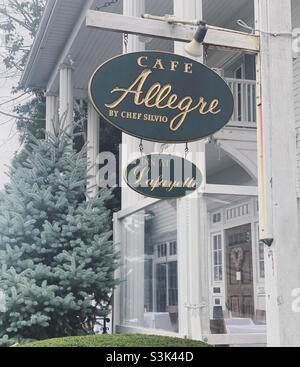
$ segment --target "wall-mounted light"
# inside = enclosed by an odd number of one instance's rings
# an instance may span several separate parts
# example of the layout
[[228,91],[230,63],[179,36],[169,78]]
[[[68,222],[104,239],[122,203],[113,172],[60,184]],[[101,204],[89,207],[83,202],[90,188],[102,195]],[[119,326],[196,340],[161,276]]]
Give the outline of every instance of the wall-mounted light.
[[196,57],[201,57],[203,53],[203,49],[202,44],[207,33],[208,28],[206,23],[204,21],[200,21],[196,32],[194,36],[192,41],[185,46],[185,51],[190,55]]

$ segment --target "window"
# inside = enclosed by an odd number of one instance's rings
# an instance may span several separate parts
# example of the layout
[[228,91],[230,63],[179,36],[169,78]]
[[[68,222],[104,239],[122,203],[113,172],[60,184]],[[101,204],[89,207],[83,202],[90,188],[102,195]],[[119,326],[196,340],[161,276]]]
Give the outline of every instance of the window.
[[256,235],[258,247],[258,267],[259,277],[261,278],[265,278],[265,274],[264,259],[264,244],[263,242],[259,240],[259,226],[257,225],[256,229],[257,229],[256,233],[257,233]]
[[120,250],[121,254],[120,275],[121,280],[119,301],[120,309],[120,324],[128,326],[152,328],[178,332],[178,288],[177,259],[178,245],[176,241],[177,231],[177,209],[175,200],[169,200],[159,202],[125,217],[120,221],[122,234]]
[[220,212],[218,213],[213,214],[213,221],[212,219],[213,223],[217,223],[221,222],[221,214]]
[[219,233],[219,235],[214,235],[213,238],[213,267],[214,281],[221,281],[223,280],[222,267],[222,237]]
[[176,255],[177,253],[177,244],[175,240],[174,242],[170,242],[169,247],[170,245],[169,250],[170,257],[171,256]]
[[259,274],[260,278],[264,278],[265,276],[264,259],[264,243],[261,241],[259,241]]
[[178,306],[178,288],[177,265],[177,241],[171,241],[166,243],[156,245],[157,251],[157,257],[154,261],[155,263],[156,285],[156,306],[154,311],[159,312],[166,312],[169,306]]
[[229,245],[231,246],[244,243],[248,243],[250,239],[250,232],[247,231],[247,232],[236,233],[229,236]]
[[160,243],[157,247],[157,256],[158,258],[162,257],[166,257],[167,255],[167,244],[165,243],[161,244]]
[[249,205],[247,204],[246,204],[230,209],[227,210],[227,220],[233,219],[239,217],[244,216],[249,214]]

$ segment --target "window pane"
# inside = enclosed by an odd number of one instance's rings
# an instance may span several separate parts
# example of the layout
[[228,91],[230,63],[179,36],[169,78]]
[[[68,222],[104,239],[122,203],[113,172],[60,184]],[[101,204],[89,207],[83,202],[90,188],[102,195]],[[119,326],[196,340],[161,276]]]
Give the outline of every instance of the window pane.
[[214,268],[214,280],[216,281],[220,280],[219,279],[218,267],[216,265]]
[[261,261],[259,264],[260,264],[260,277],[263,278],[265,277],[264,264],[265,263]]
[[219,280],[221,281],[223,279],[222,270],[222,266],[219,266]]
[[221,239],[221,235],[218,235],[218,249],[220,249],[221,251],[222,246]]
[[153,297],[152,296],[153,289],[152,276],[153,278],[152,271],[152,260],[150,259],[145,261],[145,269],[144,267],[145,275],[144,294],[145,312],[149,312],[153,311],[153,305],[152,301]]
[[177,262],[173,261],[175,262],[172,262],[168,263],[168,287],[169,287],[168,291],[169,295],[169,301],[168,306],[174,306],[178,305],[178,302],[177,297],[178,291],[177,286],[178,288],[177,281]]
[[162,264],[157,264],[156,267],[156,311],[161,312],[165,312],[166,310],[166,264],[164,263]]
[[218,253],[218,264],[221,265],[222,263],[222,254],[220,250]]

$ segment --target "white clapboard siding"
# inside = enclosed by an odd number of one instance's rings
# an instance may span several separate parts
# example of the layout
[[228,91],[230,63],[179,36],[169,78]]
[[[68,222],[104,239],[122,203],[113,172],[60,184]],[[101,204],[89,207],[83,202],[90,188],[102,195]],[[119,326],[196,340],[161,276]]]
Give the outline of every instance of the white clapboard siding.
[[[153,237],[157,238],[161,237],[161,238],[165,237],[162,235],[177,231],[176,230],[176,206],[175,202],[167,201],[161,201],[153,206],[151,209],[151,211],[154,215],[151,221],[151,233]],[[174,240],[177,238],[166,238],[163,240]]]
[[[300,54],[298,54],[298,58],[294,61],[294,92],[295,110],[296,130],[297,152],[297,176],[298,188],[300,188]],[[298,28],[300,29],[300,0],[292,0],[292,13],[293,29]]]

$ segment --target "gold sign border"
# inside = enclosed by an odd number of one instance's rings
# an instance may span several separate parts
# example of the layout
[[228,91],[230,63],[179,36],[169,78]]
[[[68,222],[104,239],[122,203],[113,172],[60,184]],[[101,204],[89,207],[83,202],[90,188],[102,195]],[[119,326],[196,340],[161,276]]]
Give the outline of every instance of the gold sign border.
[[[145,154],[141,156],[137,157],[128,163],[126,167],[124,168],[123,172],[123,176],[124,180],[128,186],[129,187],[134,191],[143,196],[150,197],[155,199],[168,200],[174,200],[186,197],[198,191],[201,186],[203,182],[203,173],[196,164],[189,160],[177,154],[167,153],[148,153],[150,154]],[[155,155],[161,155],[163,154],[167,156],[175,157],[183,159],[188,162],[195,166],[199,171],[200,172],[202,177],[202,181],[200,185],[195,190],[190,192],[187,194],[174,197],[164,197],[152,195],[151,196],[145,195],[130,185],[127,179],[126,174],[127,169],[129,165],[138,159],[141,159],[150,155],[150,156]]]
[[138,51],[127,53],[122,53],[108,59],[99,65],[95,70],[91,76],[89,81],[88,88],[88,92],[89,98],[93,106],[100,116],[105,119],[105,120],[116,128],[120,130],[124,133],[131,136],[148,141],[163,143],[180,144],[188,142],[194,142],[202,140],[217,133],[225,127],[231,119],[234,113],[234,107],[230,117],[226,123],[219,129],[210,134],[207,135],[200,138],[193,139],[179,140],[171,141],[173,140],[166,140],[146,138],[146,137],[134,134],[122,128],[115,123],[111,121],[99,110],[94,101],[92,97],[91,88],[92,81],[95,75],[100,68],[107,63],[114,59],[131,54],[141,54],[144,52],[162,53],[177,56],[184,57],[192,61],[200,64],[207,69],[211,71],[226,84],[232,95],[233,99],[233,107],[234,105],[234,97],[226,81],[221,76],[205,65],[197,61],[184,56],[172,53],[166,51],[150,50],[145,50],[143,51]]

